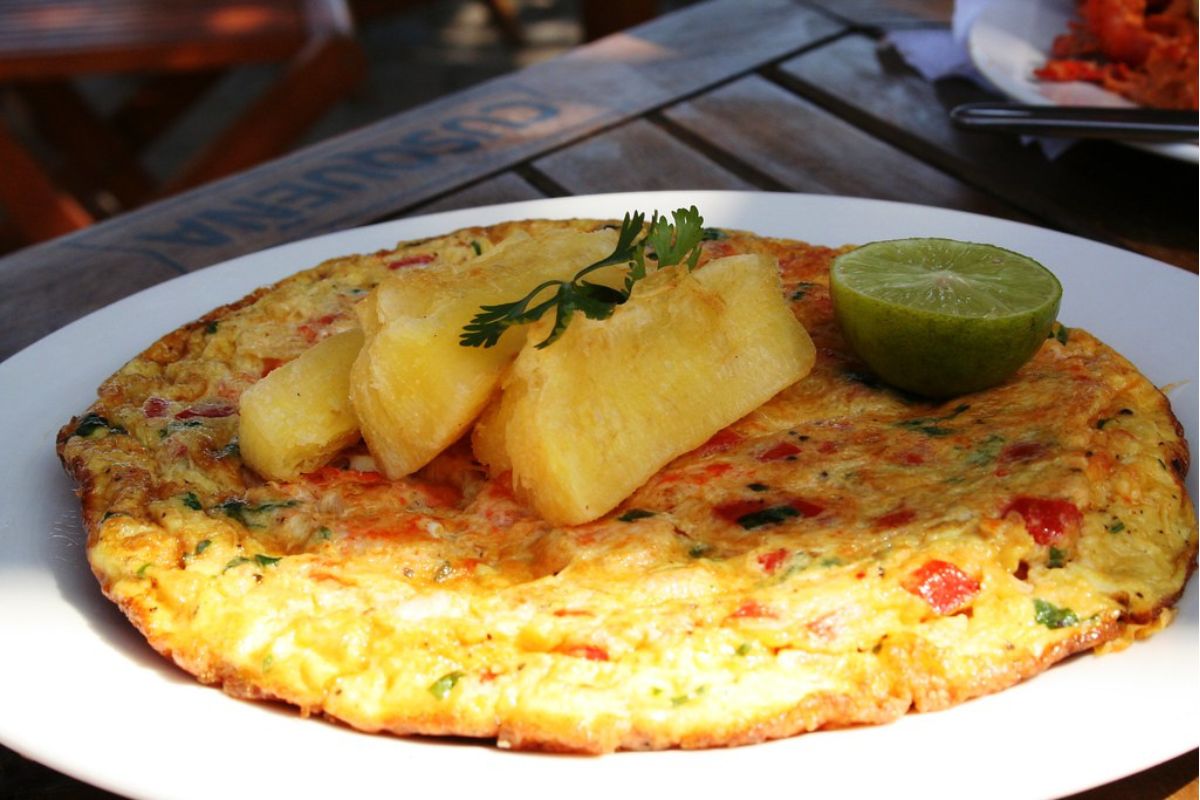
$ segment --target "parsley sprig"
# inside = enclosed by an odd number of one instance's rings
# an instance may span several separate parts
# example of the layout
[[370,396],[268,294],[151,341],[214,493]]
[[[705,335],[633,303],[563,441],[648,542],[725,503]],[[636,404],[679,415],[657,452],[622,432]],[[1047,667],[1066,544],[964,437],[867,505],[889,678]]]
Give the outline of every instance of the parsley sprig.
[[[603,320],[630,297],[634,285],[647,276],[647,260],[654,261],[657,269],[684,263],[690,272],[696,267],[705,235],[702,218],[696,207],[671,212],[672,222],[655,212],[647,228],[642,212],[627,213],[622,223],[614,250],[609,256],[583,268],[570,280],[548,280],[538,285],[522,298],[514,302],[483,306],[460,333],[460,345],[471,347],[493,347],[509,327],[538,320],[551,308],[555,309],[554,325],[546,339],[536,345],[540,349],[556,341],[565,330],[575,312],[581,312],[590,319]],[[623,288],[619,289],[584,280],[587,275],[602,268],[621,264],[629,265]],[[541,300],[536,300],[551,288],[553,293]]]

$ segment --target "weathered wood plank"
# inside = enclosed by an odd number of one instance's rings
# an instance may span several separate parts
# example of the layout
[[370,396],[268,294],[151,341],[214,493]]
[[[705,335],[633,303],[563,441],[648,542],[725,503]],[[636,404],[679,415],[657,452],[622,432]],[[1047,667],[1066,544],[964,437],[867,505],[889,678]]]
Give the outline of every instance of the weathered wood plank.
[[665,118],[779,181],[785,188],[798,191],[886,199],[934,205],[1020,219],[1020,212],[906,155],[805,100],[757,76],[750,76],[664,111]]
[[1022,145],[1015,137],[961,132],[950,123],[947,112],[958,103],[991,98],[985,91],[964,80],[948,80],[932,85],[907,68],[889,50],[880,50],[872,39],[850,35],[812,53],[801,55],[783,64],[780,71],[790,86],[832,109],[838,115],[972,185],[983,188],[1049,226],[1132,249],[1194,271],[1198,266],[1196,167],[1103,141],[1081,143],[1054,161],[1048,160],[1035,145]]
[[[0,261],[0,319],[17,313],[18,303],[42,297],[41,306],[68,307],[80,315],[108,301],[75,293],[61,296],[61,286],[82,282],[87,271],[106,273],[120,264],[146,269],[193,270],[274,245],[384,218],[560,146],[800,50],[840,30],[827,16],[787,0],[761,0],[750,15],[740,0],[716,0],[692,7],[513,74],[480,85],[237,175],[21,252]],[[45,322],[34,315],[10,341],[10,346],[32,342],[64,321]]]
[[572,194],[688,188],[701,189],[753,189],[757,187],[686,146],[656,126],[643,120],[636,120],[609,132],[596,136],[535,161],[532,166]]
[[507,172],[493,178],[485,180],[459,191],[447,195],[413,209],[407,216],[440,212],[503,203],[540,199],[546,196],[515,173]]
[[801,0],[805,5],[822,10],[833,17],[859,27],[878,29],[925,26],[949,23],[953,9],[953,0]]

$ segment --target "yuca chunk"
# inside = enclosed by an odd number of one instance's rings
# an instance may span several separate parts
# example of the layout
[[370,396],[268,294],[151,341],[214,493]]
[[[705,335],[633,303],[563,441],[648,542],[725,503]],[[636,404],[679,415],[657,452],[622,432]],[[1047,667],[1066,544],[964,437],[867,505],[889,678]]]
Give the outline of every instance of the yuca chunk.
[[363,333],[356,328],[329,337],[273,371],[246,390],[241,396],[238,438],[240,452],[245,462],[267,479],[291,480],[322,465],[339,451],[359,438],[358,422],[349,399],[350,369],[363,343]]
[[[359,310],[368,338],[352,369],[350,394],[366,443],[384,474],[393,479],[415,472],[466,432],[494,391],[503,372],[525,340],[525,325],[507,331],[493,348],[463,347],[459,341],[460,331],[481,306],[517,300],[543,281],[572,278],[577,271],[610,255],[618,233],[607,229],[585,233],[570,230],[554,231],[497,248],[472,261],[448,269],[416,268],[397,273],[377,288],[375,296]],[[595,281],[619,281],[624,271],[614,268],[596,272]]]
[[[656,273],[636,286],[630,299],[605,321],[594,321],[577,314],[559,341],[541,350],[528,345],[519,354],[502,389],[500,407],[487,414],[479,453],[495,453],[501,436],[508,463],[492,464],[493,468],[511,466],[515,490],[549,522],[579,525],[611,510],[668,461],[700,444],[808,373],[816,357],[812,342],[783,299],[776,264],[769,258],[750,254],[716,260],[692,274],[676,269]],[[530,332],[530,342],[540,339],[536,329]]]

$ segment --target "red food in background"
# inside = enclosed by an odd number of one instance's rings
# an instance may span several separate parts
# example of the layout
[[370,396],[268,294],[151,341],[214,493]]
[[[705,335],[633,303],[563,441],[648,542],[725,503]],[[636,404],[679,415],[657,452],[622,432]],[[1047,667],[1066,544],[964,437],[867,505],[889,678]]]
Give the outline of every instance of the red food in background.
[[1038,78],[1051,81],[1090,81],[1143,106],[1197,110],[1197,21],[1192,15],[1191,0],[1080,0],[1078,9],[1081,22],[1071,22],[1069,31],[1055,39],[1050,60],[1034,73]]

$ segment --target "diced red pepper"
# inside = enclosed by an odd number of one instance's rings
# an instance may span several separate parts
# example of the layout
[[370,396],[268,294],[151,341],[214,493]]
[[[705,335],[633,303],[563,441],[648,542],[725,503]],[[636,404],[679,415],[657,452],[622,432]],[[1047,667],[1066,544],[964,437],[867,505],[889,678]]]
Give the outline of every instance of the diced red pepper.
[[731,615],[731,617],[738,618],[777,618],[777,613],[753,600],[745,600],[739,606]]
[[786,440],[775,445],[757,456],[758,461],[766,462],[780,460],[794,455],[800,452],[800,448],[796,445]]
[[219,418],[231,416],[237,411],[236,407],[228,403],[222,402],[201,402],[181,411],[174,416],[178,419],[203,418]]
[[958,612],[967,607],[980,589],[980,584],[955,565],[945,561],[935,559],[929,561],[912,573],[903,584],[905,589],[911,593],[921,597],[939,614],[944,616]]
[[426,253],[409,256],[389,262],[387,266],[388,270],[395,270],[410,266],[429,263],[435,260],[436,256],[433,254]]
[[1003,448],[997,457],[995,475],[1002,476],[1009,474],[1008,468],[1012,465],[1037,459],[1046,453],[1048,449],[1045,445],[1039,442],[1022,442],[1009,445]]
[[1067,500],[1021,496],[1009,503],[1002,512],[1003,517],[1015,512],[1023,518],[1026,529],[1039,545],[1047,545],[1057,542],[1069,533],[1076,531],[1082,523],[1082,514],[1074,504]]
[[594,645],[584,644],[577,644],[575,645],[568,645],[558,648],[557,652],[570,656],[584,658],[590,660],[605,661],[609,661],[609,655],[605,649]]
[[698,456],[703,456],[727,450],[743,441],[745,437],[741,434],[731,429],[723,429],[714,434],[711,438],[694,450],[692,454]]
[[146,417],[151,418],[157,418],[165,416],[169,406],[168,400],[158,397],[150,397],[143,403],[143,412]]
[[902,508],[879,517],[875,522],[875,527],[881,529],[888,529],[900,527],[913,521],[916,517],[916,513],[911,509]]
[[784,548],[779,549],[759,555],[757,559],[760,566],[766,574],[772,575],[786,559],[790,552]]
[[308,473],[305,477],[312,483],[322,484],[338,482],[370,485],[383,483],[387,481],[384,475],[376,471],[365,471],[346,469],[340,469],[330,466],[325,466]]
[[766,507],[765,501],[757,499],[748,499],[727,502],[714,507],[714,513],[720,518],[728,522],[736,524],[737,520],[744,516],[761,510]]

